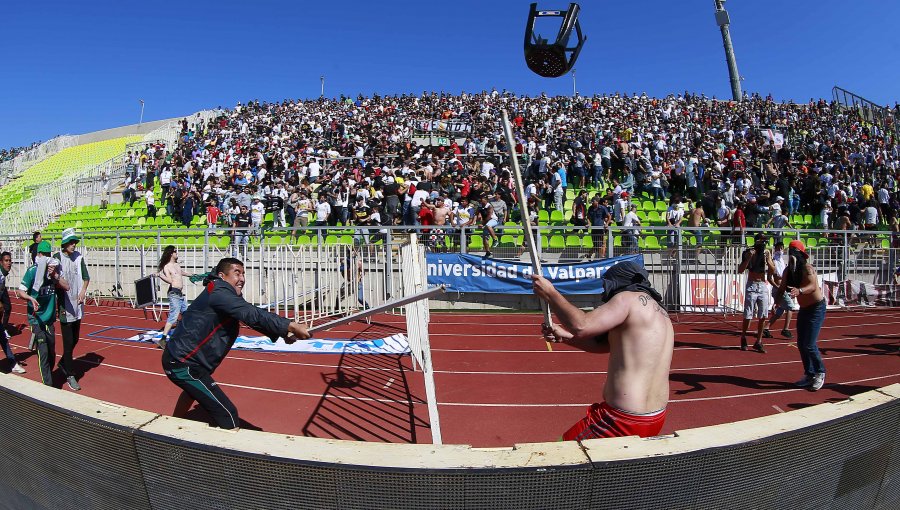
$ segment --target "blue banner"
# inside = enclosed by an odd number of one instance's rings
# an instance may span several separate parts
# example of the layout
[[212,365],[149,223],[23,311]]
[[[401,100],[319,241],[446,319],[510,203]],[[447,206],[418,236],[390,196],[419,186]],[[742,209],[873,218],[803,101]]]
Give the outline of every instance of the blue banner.
[[[532,294],[532,288],[530,277],[533,271],[530,263],[495,260],[472,255],[460,254],[426,253],[427,281],[429,285],[445,285],[450,291],[517,294]],[[601,277],[610,267],[621,262],[632,261],[643,267],[643,257],[639,255],[630,255],[596,261],[567,264],[543,264],[541,269],[544,277],[550,280],[562,294],[596,294],[604,292]]]

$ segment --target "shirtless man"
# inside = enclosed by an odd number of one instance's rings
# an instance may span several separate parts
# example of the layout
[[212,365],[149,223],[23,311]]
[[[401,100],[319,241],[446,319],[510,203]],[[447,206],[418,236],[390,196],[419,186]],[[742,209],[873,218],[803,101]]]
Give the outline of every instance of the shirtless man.
[[158,277],[169,285],[167,295],[169,302],[169,311],[167,321],[162,332],[162,336],[158,345],[164,349],[169,337],[169,332],[176,325],[179,315],[187,310],[187,301],[183,293],[184,285],[184,276],[191,276],[191,274],[184,271],[178,262],[178,255],[173,245],[169,245],[164,248],[158,267]]
[[446,249],[446,227],[452,222],[452,211],[447,203],[450,201],[442,197],[435,198],[433,206],[431,206],[433,213],[433,224],[437,227],[442,227],[432,229],[431,235],[434,241],[433,245],[436,246],[437,251],[442,251]]
[[817,345],[818,336],[825,319],[826,311],[826,303],[822,289],[819,285],[815,268],[810,261],[804,244],[798,240],[790,241],[788,263],[782,275],[780,285],[776,294],[776,299],[787,293],[798,302],[800,309],[796,318],[797,336],[797,345],[804,368],[804,377],[795,384],[815,392],[824,386],[826,369]]
[[688,221],[688,226],[694,236],[696,244],[696,257],[699,257],[701,249],[703,249],[704,237],[704,232],[698,228],[708,226],[708,222],[706,218],[705,213],[699,201],[697,201],[689,214]]
[[551,328],[544,327],[544,335],[548,340],[588,346],[608,334],[610,355],[607,381],[603,391],[604,402],[591,405],[585,417],[563,434],[562,440],[578,440],[635,435],[646,437],[657,435],[663,427],[669,393],[669,373],[673,351],[674,335],[672,324],[666,311],[661,305],[662,298],[649,282],[647,272],[635,262],[623,262],[612,267],[603,276],[604,304],[590,312],[585,313],[563,297],[548,280],[538,275],[532,275],[534,293],[548,303],[559,321]]
[[756,240],[754,246],[744,251],[738,272],[748,271],[748,277],[745,289],[744,316],[742,325],[741,350],[746,351],[748,346],[746,336],[750,322],[754,316],[758,319],[756,341],[753,346],[755,350],[761,353],[766,353],[762,340],[769,309],[769,300],[770,294],[767,281],[772,277],[776,283],[780,283],[780,275],[776,275],[776,270],[771,253],[766,247],[767,238],[761,234]]

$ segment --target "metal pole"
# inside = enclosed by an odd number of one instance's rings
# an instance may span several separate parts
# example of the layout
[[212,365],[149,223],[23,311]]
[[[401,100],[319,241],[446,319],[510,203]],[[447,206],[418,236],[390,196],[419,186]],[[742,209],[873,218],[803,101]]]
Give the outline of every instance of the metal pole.
[[721,32],[729,73],[733,99],[736,101],[740,101],[742,97],[740,78],[738,71],[729,29],[730,19],[728,14],[724,7],[725,0],[714,0],[716,10],[715,14],[716,20]]
[[141,130],[143,116],[144,112],[144,105],[145,103],[143,99],[140,99],[141,109],[139,123],[138,130],[139,134]]
[[326,76],[322,75],[320,77],[321,86],[321,90],[320,97],[324,97],[324,81],[325,77]]

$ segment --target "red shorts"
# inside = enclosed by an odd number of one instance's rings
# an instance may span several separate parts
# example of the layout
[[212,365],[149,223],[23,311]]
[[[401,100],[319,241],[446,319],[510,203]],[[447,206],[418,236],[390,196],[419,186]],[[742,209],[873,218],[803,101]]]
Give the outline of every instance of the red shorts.
[[651,437],[659,434],[664,424],[666,413],[666,409],[651,415],[639,415],[631,414],[615,408],[604,402],[600,404],[596,403],[589,407],[586,417],[579,421],[563,434],[563,440],[568,441],[574,440],[578,441],[587,439],[632,436]]

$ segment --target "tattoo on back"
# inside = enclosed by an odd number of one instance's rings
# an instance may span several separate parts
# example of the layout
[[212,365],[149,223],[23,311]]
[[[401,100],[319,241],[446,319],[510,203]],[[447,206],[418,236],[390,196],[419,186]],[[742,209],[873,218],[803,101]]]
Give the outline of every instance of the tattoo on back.
[[[659,313],[668,318],[669,316],[666,310],[659,305],[655,300],[653,304],[655,308],[655,311]],[[648,306],[649,302],[649,298],[645,295],[639,295],[638,298],[643,306]]]

